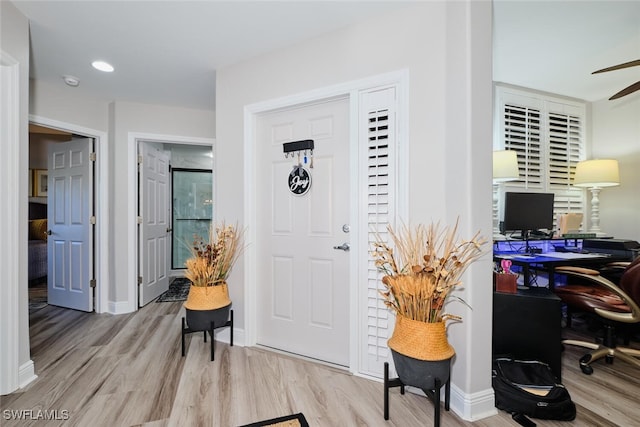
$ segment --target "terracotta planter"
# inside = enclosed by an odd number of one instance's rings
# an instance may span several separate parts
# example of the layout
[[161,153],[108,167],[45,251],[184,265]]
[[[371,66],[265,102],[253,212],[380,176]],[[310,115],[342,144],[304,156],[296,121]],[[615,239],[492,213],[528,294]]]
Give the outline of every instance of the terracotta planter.
[[224,307],[231,304],[228,293],[228,287],[226,281],[219,285],[202,287],[191,285],[187,299],[187,300],[184,304],[184,308],[192,310],[210,310]]
[[437,361],[449,359],[455,354],[455,351],[448,341],[446,333],[446,326],[444,322],[427,323],[413,320],[398,314],[392,337],[388,340],[388,346],[393,350],[401,354],[415,359],[422,360]]

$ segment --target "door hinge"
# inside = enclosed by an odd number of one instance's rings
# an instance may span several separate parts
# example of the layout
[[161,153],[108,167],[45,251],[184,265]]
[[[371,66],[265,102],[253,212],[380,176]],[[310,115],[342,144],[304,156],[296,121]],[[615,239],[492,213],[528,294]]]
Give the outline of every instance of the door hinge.
[[96,216],[94,215],[92,216],[91,216],[89,220],[90,224],[95,225],[96,225]]
[[138,285],[142,285],[143,281],[143,277],[142,276],[138,276]]
[[143,222],[143,220],[141,216],[138,216],[137,219],[137,224],[142,224]]
[[89,284],[91,288],[95,288],[96,286],[96,279],[91,279],[89,282]]
[[143,157],[142,155],[138,155],[138,163],[139,165],[143,163]]
[[89,155],[89,160],[95,162],[97,157],[97,156],[96,152],[91,152]]

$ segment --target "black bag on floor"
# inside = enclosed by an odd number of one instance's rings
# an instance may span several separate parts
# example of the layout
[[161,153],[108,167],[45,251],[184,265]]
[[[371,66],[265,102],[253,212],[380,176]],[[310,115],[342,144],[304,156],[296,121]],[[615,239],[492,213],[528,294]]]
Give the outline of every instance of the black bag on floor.
[[495,358],[493,365],[492,384],[494,389],[496,407],[512,414],[514,419],[523,425],[536,425],[526,418],[526,416],[534,418],[570,421],[576,418],[576,408],[567,389],[557,379],[548,365],[542,362],[533,360],[517,360],[506,357]]

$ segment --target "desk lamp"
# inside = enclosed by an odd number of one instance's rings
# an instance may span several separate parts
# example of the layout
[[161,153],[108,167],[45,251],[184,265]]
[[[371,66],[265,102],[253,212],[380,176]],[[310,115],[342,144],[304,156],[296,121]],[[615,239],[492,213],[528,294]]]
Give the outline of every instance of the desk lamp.
[[606,235],[601,230],[599,224],[600,220],[599,213],[599,192],[604,187],[616,186],[620,184],[618,161],[613,159],[594,159],[582,161],[577,164],[573,185],[577,187],[585,187],[590,189],[592,195],[591,204],[591,219],[590,223],[591,227],[589,232],[594,233],[598,236]]
[[516,151],[510,150],[493,151],[493,182],[496,183],[510,181],[519,179],[519,171]]
[[[497,214],[498,194],[498,187],[500,183],[519,179],[519,170],[516,151],[510,150],[500,150],[498,151],[493,151],[493,208],[495,213],[494,218]],[[499,234],[498,226],[498,222],[494,220],[494,234]]]

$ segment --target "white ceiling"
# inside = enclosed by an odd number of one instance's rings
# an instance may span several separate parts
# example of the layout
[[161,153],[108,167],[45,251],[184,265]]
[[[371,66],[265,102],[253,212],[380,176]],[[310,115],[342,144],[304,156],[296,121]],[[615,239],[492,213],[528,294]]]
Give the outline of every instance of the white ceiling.
[[[605,67],[640,59],[640,1],[523,1],[517,0],[501,1],[494,1],[494,80],[591,101],[606,99],[640,79],[640,66],[594,75],[590,73]],[[640,91],[626,97],[640,97]],[[622,98],[613,102],[624,102]]]
[[[214,110],[216,69],[335,30],[378,13],[382,13],[409,4],[402,1],[220,1],[213,0],[195,1],[18,1],[13,2],[20,11],[30,19],[32,52],[31,78],[63,85],[62,75],[72,75],[80,79],[80,85],[74,90],[109,100],[122,100]],[[96,59],[106,60],[116,68],[111,74],[97,72],[89,65]]]
[[[216,69],[335,30],[355,22],[409,4],[402,1],[138,1],[18,1],[13,2],[31,21],[32,62],[30,77],[63,86],[62,75],[68,74],[80,78],[80,87],[67,89],[107,100],[120,100],[214,110]],[[640,1],[531,1],[509,0],[494,2],[494,80],[592,101],[605,98],[640,79],[640,67],[591,76],[593,70],[640,58]],[[115,72],[108,74],[91,69],[90,62],[101,58],[115,65]]]

